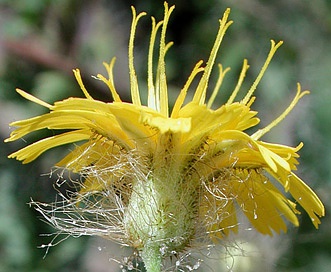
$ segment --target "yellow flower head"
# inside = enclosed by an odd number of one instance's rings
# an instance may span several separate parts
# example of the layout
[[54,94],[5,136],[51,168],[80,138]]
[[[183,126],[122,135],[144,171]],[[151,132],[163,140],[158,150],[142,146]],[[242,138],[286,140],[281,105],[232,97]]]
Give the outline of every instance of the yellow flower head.
[[[242,100],[234,102],[249,67],[245,59],[236,87],[226,103],[214,110],[212,105],[226,71],[219,65],[219,78],[210,99],[205,101],[209,80],[218,50],[225,33],[233,21],[228,21],[230,10],[225,10],[213,48],[205,67],[202,61],[198,62],[178,96],[171,112],[169,111],[165,59],[165,55],[171,44],[166,42],[167,23],[174,8],[165,4],[164,20],[157,23],[153,17],[148,58],[148,105],[141,105],[140,92],[134,65],[134,40],[136,27],[139,20],[145,13],[137,14],[132,7],[133,18],[128,52],[132,103],[124,103],[115,89],[112,70],[116,59],[104,64],[108,76],[97,75],[109,88],[114,101],[109,103],[94,100],[84,86],[78,69],[74,70],[74,74],[86,98],[69,98],[51,105],[21,90],[17,90],[23,97],[48,108],[50,112],[33,118],[14,122],[10,125],[17,127],[6,141],[14,141],[33,131],[44,129],[68,131],[36,142],[8,156],[29,163],[48,149],[65,144],[85,141],[62,159],[57,166],[79,174],[83,177],[77,182],[79,189],[68,200],[65,196],[56,211],[65,210],[71,220],[54,216],[54,206],[48,209],[36,203],[37,207],[54,226],[62,231],[75,234],[99,235],[136,248],[140,253],[148,271],[158,271],[163,257],[182,251],[194,243],[195,239],[208,236],[214,241],[238,230],[237,211],[241,211],[259,233],[272,235],[287,230],[286,219],[298,227],[296,202],[307,212],[316,228],[320,223],[319,217],[324,216],[324,206],[314,192],[293,172],[297,166],[298,150],[303,146],[292,147],[264,142],[259,139],[283,119],[308,91],[302,91],[299,84],[294,98],[286,110],[269,125],[250,135],[244,131],[259,124],[256,111],[250,110],[255,98],[253,94],[275,52],[282,43],[271,41],[271,49],[263,66],[255,81]],[[202,74],[191,101],[184,103],[192,82],[200,72]],[[154,45],[158,31],[161,31],[157,65],[154,73]],[[288,199],[278,185],[274,185],[273,180],[277,181],[293,198],[294,202]]]

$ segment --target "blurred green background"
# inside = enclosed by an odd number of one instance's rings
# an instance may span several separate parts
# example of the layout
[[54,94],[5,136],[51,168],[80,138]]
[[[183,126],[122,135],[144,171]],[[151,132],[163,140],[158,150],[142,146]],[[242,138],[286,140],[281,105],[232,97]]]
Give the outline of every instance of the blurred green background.
[[[168,30],[168,41],[172,40],[175,44],[167,55],[167,67],[171,102],[175,98],[194,65],[200,59],[207,60],[218,28],[218,21],[227,6],[233,8],[230,16],[235,22],[228,30],[217,61],[231,68],[217,100],[221,105],[234,87],[244,58],[248,58],[251,67],[243,87],[247,89],[256,76],[268,52],[271,39],[284,41],[284,45],[280,48],[256,92],[257,100],[253,107],[258,110],[263,124],[267,124],[283,110],[295,94],[296,82],[300,82],[303,88],[311,90],[311,95],[304,98],[288,118],[263,139],[295,146],[302,140],[305,144],[301,152],[299,175],[318,193],[326,207],[326,215],[319,230],[315,230],[306,214],[302,213],[300,229],[291,227],[288,233],[271,238],[262,236],[248,230],[238,236],[237,243],[243,251],[237,252],[230,246],[218,251],[221,257],[223,251],[230,258],[216,257],[205,260],[201,271],[314,271],[331,271],[331,233],[329,212],[331,207],[331,147],[330,143],[331,133],[331,0],[283,0],[277,1],[263,0],[184,0],[168,2],[176,5]],[[55,231],[41,220],[40,215],[26,204],[32,199],[51,203],[55,197],[55,191],[49,178],[51,166],[62,157],[67,148],[50,151],[28,166],[6,158],[8,154],[32,141],[33,137],[5,145],[3,141],[10,133],[9,122],[43,113],[45,109],[26,101],[14,91],[17,86],[50,103],[71,96],[82,96],[71,70],[79,66],[88,89],[93,97],[107,102],[111,98],[106,88],[91,77],[103,71],[102,62],[117,56],[115,68],[115,85],[123,100],[130,101],[127,62],[127,45],[131,21],[130,5],[135,5],[137,11],[146,11],[160,20],[163,14],[163,0],[130,1],[103,0],[0,0],[0,177],[0,271],[62,272],[67,271],[121,271],[121,263],[129,262],[124,257],[129,253],[104,240],[84,237],[69,238],[49,250],[44,258],[47,247],[39,247],[49,244],[54,237],[49,235]],[[146,59],[151,20],[146,17],[141,22],[137,30],[135,57],[141,87],[146,83]]]

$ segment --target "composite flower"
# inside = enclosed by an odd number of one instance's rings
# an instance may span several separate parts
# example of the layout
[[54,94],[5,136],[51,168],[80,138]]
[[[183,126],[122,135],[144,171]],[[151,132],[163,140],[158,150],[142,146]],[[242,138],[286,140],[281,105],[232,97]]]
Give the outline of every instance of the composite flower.
[[[243,213],[258,232],[269,235],[287,231],[287,221],[298,227],[299,206],[306,211],[316,229],[324,212],[323,204],[314,192],[294,173],[298,164],[298,152],[304,144],[294,147],[262,141],[262,137],[283,120],[308,91],[302,91],[298,83],[296,95],[282,114],[264,128],[256,129],[253,134],[248,134],[247,130],[252,131],[259,123],[258,113],[251,109],[255,99],[254,93],[274,54],[283,42],[271,42],[271,49],[256,79],[241,100],[236,99],[249,66],[245,59],[236,86],[226,103],[215,109],[213,103],[227,70],[219,66],[219,77],[207,101],[209,80],[221,42],[232,21],[228,20],[230,9],[226,10],[221,20],[216,39],[207,62],[199,61],[193,69],[170,112],[168,98],[165,55],[172,44],[166,41],[166,30],[174,6],[170,7],[165,3],[164,19],[158,23],[152,16],[152,26],[147,61],[147,90],[141,88],[138,83],[134,62],[134,42],[137,23],[146,13],[136,14],[134,7],[128,54],[132,103],[123,102],[115,87],[113,72],[115,58],[109,63],[104,63],[108,76],[97,75],[96,79],[104,82],[111,92],[114,101],[107,103],[93,99],[92,94],[85,87],[78,68],[73,72],[85,98],[72,97],[50,104],[17,88],[17,92],[25,98],[47,108],[50,112],[31,118],[10,123],[15,128],[6,142],[15,141],[32,132],[47,129],[60,132],[54,136],[41,139],[9,155],[25,163],[29,163],[51,148],[74,143],[74,148],[57,163],[55,167],[79,174],[80,178],[74,180],[75,190],[69,195],[61,195],[60,201],[48,204],[34,202],[35,206],[53,226],[61,232],[77,235],[98,235],[137,249],[148,271],[160,271],[163,259],[186,250],[200,238],[208,238],[212,243],[216,243],[232,232],[236,233],[240,224],[238,213]],[[148,92],[147,106],[141,103],[141,92]],[[157,33],[160,33],[159,47],[155,48]],[[190,84],[198,78],[198,84],[194,87]],[[187,95],[190,91],[193,95],[189,102]],[[154,66],[155,51],[159,52]]]

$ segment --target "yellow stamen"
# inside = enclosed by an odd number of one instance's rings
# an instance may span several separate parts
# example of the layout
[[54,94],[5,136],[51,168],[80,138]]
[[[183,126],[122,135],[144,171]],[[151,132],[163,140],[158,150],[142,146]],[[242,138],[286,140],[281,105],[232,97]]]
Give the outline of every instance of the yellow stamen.
[[103,62],[103,64],[106,69],[108,73],[108,79],[106,79],[103,75],[99,74],[98,73],[97,78],[104,82],[108,87],[110,90],[114,101],[117,102],[121,102],[121,100],[115,88],[113,78],[113,72],[112,72],[116,59],[115,57],[114,57],[109,64],[105,62]]
[[52,108],[52,105],[49,104],[35,97],[30,94],[29,94],[22,90],[17,88],[16,90],[20,95],[26,99],[38,104],[42,106],[46,107],[50,109]]
[[93,100],[92,96],[90,95],[84,85],[81,77],[80,70],[78,69],[74,69],[73,72],[77,82],[78,82],[78,83],[86,98],[89,99]]
[[233,22],[231,21],[227,21],[230,11],[229,7],[225,12],[223,16],[222,20],[220,20],[220,25],[218,33],[213,47],[202,77],[200,81],[196,91],[193,98],[193,102],[195,102],[201,105],[205,103],[206,92],[207,90],[209,78],[211,73],[212,69],[214,63],[223,38],[227,29]]
[[264,128],[257,131],[252,135],[251,136],[252,139],[256,140],[260,139],[263,135],[270,131],[271,129],[279,124],[291,111],[301,98],[306,95],[310,93],[309,92],[308,90],[301,92],[301,87],[299,83],[297,85],[297,91],[296,95],[286,110],[277,118],[267,126]]
[[246,74],[247,70],[249,69],[249,65],[248,64],[247,59],[244,59],[243,65],[238,81],[236,86],[234,90],[231,95],[226,104],[232,104],[239,91]]
[[176,118],[178,115],[179,111],[183,104],[186,97],[187,92],[192,82],[197,74],[205,70],[204,69],[203,67],[199,67],[202,65],[203,61],[202,60],[198,62],[193,69],[189,77],[179,95],[176,101],[172,111],[171,118]]
[[[155,83],[156,81],[156,87],[155,92],[156,92],[155,96],[156,102],[156,110],[161,113],[161,107],[160,88],[160,79],[159,66],[157,69],[156,78]],[[165,54],[166,54],[168,50],[173,44],[173,42],[169,42],[165,47]],[[168,96],[166,96],[167,98],[168,100]],[[166,93],[167,95],[167,90]]]
[[275,43],[272,39],[271,42],[271,48],[266,60],[261,70],[256,79],[249,90],[244,98],[241,103],[246,104],[250,99],[265,72],[273,56],[277,50],[283,43],[283,41],[281,41],[276,44]]
[[167,87],[165,67],[165,55],[167,50],[171,45],[167,45],[165,41],[166,31],[169,20],[169,18],[171,14],[174,9],[174,6],[171,6],[169,10],[168,5],[165,1],[164,5],[165,9],[164,17],[161,34],[160,43],[159,57],[157,73],[158,75],[158,79],[156,83],[156,97],[159,98],[160,107],[159,112],[164,115],[168,117],[168,98]]
[[128,52],[129,66],[130,81],[131,89],[132,103],[136,105],[141,105],[141,102],[139,92],[138,82],[134,66],[134,56],[133,52],[134,46],[134,41],[136,29],[137,24],[140,18],[146,15],[146,12],[141,12],[137,17],[135,8],[131,5],[132,13],[133,17],[132,22],[130,35]]
[[211,108],[212,105],[217,95],[222,84],[224,78],[227,72],[231,70],[230,69],[229,67],[224,70],[221,64],[218,65],[219,69],[219,76],[216,84],[212,94],[207,104],[207,108]]
[[152,21],[152,27],[148,56],[148,83],[147,81],[148,89],[148,107],[153,109],[155,110],[159,109],[159,105],[156,104],[157,100],[156,98],[154,82],[153,75],[153,54],[156,36],[157,33],[160,26],[162,25],[163,21],[161,21],[156,24],[155,19],[154,17],[151,17]]

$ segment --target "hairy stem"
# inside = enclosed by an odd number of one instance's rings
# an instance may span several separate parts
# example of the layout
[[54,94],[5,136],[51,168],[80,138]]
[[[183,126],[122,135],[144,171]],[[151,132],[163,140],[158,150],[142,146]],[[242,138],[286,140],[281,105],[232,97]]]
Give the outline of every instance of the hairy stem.
[[161,262],[162,260],[161,253],[158,246],[154,245],[146,245],[141,252],[141,256],[142,258],[147,272],[160,272],[161,270]]

